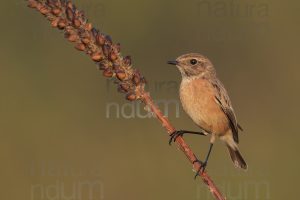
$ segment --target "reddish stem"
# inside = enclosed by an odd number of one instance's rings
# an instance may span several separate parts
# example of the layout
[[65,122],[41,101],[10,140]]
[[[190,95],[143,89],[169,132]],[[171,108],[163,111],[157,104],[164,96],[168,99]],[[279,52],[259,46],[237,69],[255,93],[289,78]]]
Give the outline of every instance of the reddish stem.
[[[141,99],[151,110],[155,115],[157,119],[161,122],[162,126],[165,128],[169,135],[175,131],[176,130],[172,125],[169,120],[165,117],[161,111],[153,101],[149,94],[150,93],[142,92],[142,96]],[[201,166],[198,162],[192,163],[197,159],[195,155],[183,138],[183,137],[179,136],[176,140],[177,145],[186,156],[188,159],[193,165],[193,169],[197,172],[200,168]],[[213,181],[206,172],[201,173],[200,171],[199,175],[203,181],[208,187],[210,191],[217,200],[226,200],[226,199],[221,193]]]

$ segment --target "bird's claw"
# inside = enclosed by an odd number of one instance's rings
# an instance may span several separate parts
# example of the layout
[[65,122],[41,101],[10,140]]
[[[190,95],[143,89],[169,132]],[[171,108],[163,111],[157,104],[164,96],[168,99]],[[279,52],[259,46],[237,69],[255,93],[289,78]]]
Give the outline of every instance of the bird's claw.
[[173,143],[171,142],[175,142],[178,137],[181,136],[182,137],[183,136],[185,132],[180,130],[181,131],[175,131],[170,135],[169,144],[170,145]]
[[200,166],[196,173],[194,177],[194,179],[196,179],[198,175],[199,177],[200,173],[202,174],[205,170],[207,165],[207,161],[203,162],[197,159],[194,161],[193,160],[193,164],[198,163],[200,164]]

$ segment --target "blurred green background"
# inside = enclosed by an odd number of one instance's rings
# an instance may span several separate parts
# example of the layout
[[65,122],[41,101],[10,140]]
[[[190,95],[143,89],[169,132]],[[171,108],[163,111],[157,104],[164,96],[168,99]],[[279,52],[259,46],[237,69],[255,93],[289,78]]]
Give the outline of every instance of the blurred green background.
[[[156,120],[145,116],[142,105],[138,104],[130,105],[116,90],[112,82],[104,79],[88,57],[74,49],[39,13],[26,7],[26,1],[1,1],[0,12],[1,33],[0,42],[0,160],[0,198],[8,200],[87,200],[142,199],[147,200],[212,199],[207,189],[200,180],[194,181],[191,166],[181,152],[167,144],[168,136]],[[75,0],[76,5],[83,9],[93,24],[112,36],[114,41],[121,43],[123,55],[132,55],[134,64],[146,77],[149,83],[148,87],[154,99],[169,103],[167,109],[170,120],[179,129],[198,130],[182,110],[177,111],[180,76],[177,70],[165,62],[187,52],[199,52],[209,57],[217,68],[218,74],[228,90],[240,123],[245,130],[241,135],[240,149],[249,164],[249,170],[245,173],[234,168],[224,146],[218,142],[209,161],[208,170],[214,180],[228,199],[296,199],[299,195],[298,186],[300,161],[296,154],[299,150],[299,103],[300,99],[299,68],[299,1],[235,0],[208,1],[198,0],[177,1],[165,0],[126,0]],[[187,141],[202,159],[208,148],[208,137],[186,136]]]

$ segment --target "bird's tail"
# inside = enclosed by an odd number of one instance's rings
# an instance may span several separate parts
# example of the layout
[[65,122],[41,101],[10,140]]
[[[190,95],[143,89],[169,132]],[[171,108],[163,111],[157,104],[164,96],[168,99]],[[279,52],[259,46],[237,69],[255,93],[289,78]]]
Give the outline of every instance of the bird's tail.
[[243,169],[247,170],[245,169],[247,169],[247,165],[245,161],[242,156],[237,147],[234,148],[228,145],[227,145],[229,152],[231,158],[233,162],[235,167]]

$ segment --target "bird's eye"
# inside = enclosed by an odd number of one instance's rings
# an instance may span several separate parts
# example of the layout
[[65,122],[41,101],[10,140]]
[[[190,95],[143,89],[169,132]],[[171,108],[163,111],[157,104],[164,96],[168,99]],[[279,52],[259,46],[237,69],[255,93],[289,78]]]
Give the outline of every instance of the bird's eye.
[[195,65],[199,62],[195,59],[191,59],[190,62],[192,65]]

